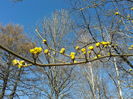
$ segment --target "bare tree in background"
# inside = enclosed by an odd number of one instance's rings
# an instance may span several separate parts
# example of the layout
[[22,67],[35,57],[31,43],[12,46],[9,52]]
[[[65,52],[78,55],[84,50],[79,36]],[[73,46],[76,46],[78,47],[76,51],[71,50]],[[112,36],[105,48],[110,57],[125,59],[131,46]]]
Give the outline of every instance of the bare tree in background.
[[[54,48],[55,50],[59,50],[62,48],[66,48],[66,52],[67,50],[69,53],[69,49],[71,46],[70,42],[68,42],[68,37],[71,38],[69,35],[70,34],[74,31],[73,30],[74,25],[69,15],[66,10],[63,10],[59,11],[55,11],[55,12],[52,17],[44,19],[41,25],[38,26],[36,30],[38,32],[36,33],[40,39],[36,40],[41,42],[44,39],[46,39],[48,43],[48,46]],[[75,76],[73,70],[74,72],[74,67],[70,67],[64,66],[66,67],[61,67],[55,66],[57,67],[50,67],[38,68],[38,71],[42,71],[42,77],[43,75],[42,81],[42,85],[41,83],[40,87],[43,87],[46,92],[43,93],[46,95],[45,99],[47,98],[50,99],[69,99],[72,97],[71,90],[72,92],[72,87],[74,83]],[[54,57],[52,58],[48,57],[50,56],[45,55],[45,60],[44,58],[40,58],[40,60],[42,63],[46,62],[49,64],[54,63],[58,63],[59,61],[55,59],[61,59],[66,61],[65,57],[64,56],[59,54],[59,53],[54,52],[50,52],[50,54]],[[41,45],[44,49],[44,50],[49,48],[46,45],[42,44]],[[69,47],[66,46],[70,45],[69,46]],[[72,42],[72,39],[71,40]]]
[[[15,57],[9,53],[4,51],[0,50],[1,51],[0,60],[0,79],[1,77],[0,81],[1,85],[0,83],[1,90],[0,99],[2,99],[9,96],[10,98],[11,99],[12,99],[17,96],[17,90],[18,90],[17,88],[19,84],[21,79],[24,72],[24,69],[19,69],[16,67],[12,66],[12,61]],[[25,57],[26,55],[28,58],[29,54],[28,56],[29,53],[29,49],[33,48],[36,45],[33,43],[24,36],[23,32],[23,28],[21,27],[22,26],[9,24],[5,26],[5,27],[1,25],[0,28],[0,43],[6,47]]]
[[[132,23],[129,19],[129,16],[131,19],[132,14],[131,12],[132,2],[131,2],[127,0],[123,1],[117,0],[97,0],[99,1],[91,0],[71,0],[72,10],[71,10],[74,14],[72,15],[76,15],[80,21],[76,21],[80,31],[77,34],[77,45],[83,46],[85,47],[94,43],[94,42],[105,41],[109,41],[113,43],[119,45],[115,48],[111,50],[117,54],[122,54],[131,53],[127,48],[127,47],[131,42],[132,44],[132,31],[131,26],[132,28]],[[133,67],[132,63],[130,58],[124,57],[120,57],[122,58],[112,58],[105,60],[100,61],[95,63],[85,64],[85,65],[86,69],[81,68],[86,76],[85,77],[88,82],[84,84],[86,85],[88,83],[90,87],[91,94],[90,94],[86,87],[82,94],[84,94],[86,98],[86,91],[88,91],[89,95],[88,97],[91,99],[97,99],[95,98],[101,99],[105,98],[107,99],[112,97],[117,98],[117,97],[121,99],[126,98],[130,98],[133,96],[131,95],[132,94],[128,95],[127,94],[132,92],[127,88],[123,86],[127,85],[132,84],[125,81],[125,78],[122,78],[122,75],[126,74],[131,80],[129,81],[132,81],[132,74],[128,70]],[[106,83],[104,82],[111,83],[110,87],[107,84],[106,88],[105,88],[102,83]],[[113,95],[109,94],[112,90],[111,91],[112,85],[114,90]],[[121,16],[116,16],[114,13],[118,11],[119,12]],[[103,79],[99,80],[101,77],[102,74],[102,77],[107,76],[105,77],[109,79]],[[98,84],[103,87],[103,91],[99,86]],[[100,73],[101,70],[99,70],[101,67],[103,72]],[[103,94],[99,95],[101,94],[98,95],[99,92]],[[108,89],[108,93],[106,90],[104,89]],[[87,64],[88,66],[87,68],[86,66]],[[102,97],[103,95],[104,93],[104,97]],[[98,88],[100,88],[100,89],[99,91]],[[97,66],[98,63],[98,68]],[[129,90],[127,91],[124,90]],[[91,95],[92,94],[93,98]]]

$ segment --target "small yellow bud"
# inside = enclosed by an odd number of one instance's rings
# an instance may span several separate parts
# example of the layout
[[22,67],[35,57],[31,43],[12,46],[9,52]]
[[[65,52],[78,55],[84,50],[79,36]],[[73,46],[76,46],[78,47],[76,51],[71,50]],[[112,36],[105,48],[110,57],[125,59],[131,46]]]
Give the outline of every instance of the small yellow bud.
[[88,49],[93,50],[94,50],[94,47],[93,46],[89,46]]
[[133,10],[133,7],[130,9]]
[[30,49],[30,53],[33,54],[34,53],[34,49]]
[[101,57],[100,53],[98,56],[97,54],[97,57]]
[[95,44],[97,48],[98,47],[100,46],[100,45],[99,41],[98,43]]
[[47,44],[47,40],[45,39],[43,39],[43,43],[46,44]]
[[19,64],[19,60],[15,59],[12,61],[13,66],[14,65],[18,65]]
[[49,52],[48,48],[47,50],[46,48],[44,51],[45,54],[48,54]]
[[91,52],[92,51],[88,51],[89,55]]
[[61,48],[60,53],[60,54],[64,54],[65,52],[65,48]]
[[70,57],[73,61],[75,59],[75,55],[71,55]]
[[111,54],[109,51],[108,53],[109,57]]
[[71,57],[71,55],[75,55],[75,52],[71,52],[70,55]]
[[19,63],[23,65],[25,65],[25,63],[22,59]]
[[40,47],[38,47],[37,52],[40,53],[42,52],[42,48]]
[[119,12],[115,12],[115,15],[119,15]]
[[75,52],[71,52],[70,55],[70,57],[73,61],[75,58]]
[[132,69],[129,69],[129,71],[132,71]]
[[74,59],[74,63],[77,63],[76,59],[75,61]]
[[107,42],[102,41],[101,44],[103,45],[107,45]]
[[87,49],[83,48],[81,50],[83,53],[87,51],[85,50]]
[[81,48],[78,46],[76,46],[75,49],[78,50]]

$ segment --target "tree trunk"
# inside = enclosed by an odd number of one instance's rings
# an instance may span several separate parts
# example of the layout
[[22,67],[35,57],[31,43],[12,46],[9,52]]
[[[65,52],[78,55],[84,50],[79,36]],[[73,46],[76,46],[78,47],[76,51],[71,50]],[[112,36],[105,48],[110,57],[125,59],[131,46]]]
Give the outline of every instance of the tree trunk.
[[15,83],[11,94],[10,95],[10,99],[13,99],[16,92],[18,83],[20,80],[20,78],[22,70],[20,69],[18,73],[17,78]]

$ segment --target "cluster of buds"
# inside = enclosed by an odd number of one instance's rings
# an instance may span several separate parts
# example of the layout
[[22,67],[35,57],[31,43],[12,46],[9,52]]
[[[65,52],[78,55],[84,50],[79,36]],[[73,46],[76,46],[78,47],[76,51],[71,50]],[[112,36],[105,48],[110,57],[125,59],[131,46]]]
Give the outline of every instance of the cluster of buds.
[[101,47],[99,46],[101,45],[105,47],[109,46],[111,43],[112,42],[108,42],[102,41],[103,42],[98,42],[94,45],[97,47]]
[[106,47],[112,43],[108,42],[102,41],[103,42],[99,42],[105,47]]
[[[39,54],[43,51],[44,54],[48,56],[52,56],[50,55],[50,51],[58,52],[59,53],[65,56],[67,56],[74,62],[72,63],[77,63],[77,61],[75,59],[76,53],[75,52],[71,52],[70,55],[65,54],[66,50],[65,48],[61,48],[60,51],[56,51],[56,50],[49,47],[47,43],[47,40],[44,39],[43,42],[44,45],[45,43],[48,48],[44,50],[40,47],[36,47],[32,49],[30,49],[30,53],[33,55],[34,61],[35,63],[37,59]],[[96,58],[102,57],[101,56],[99,52],[97,54],[94,49],[100,47],[105,47],[111,45],[111,43],[109,42],[101,41],[103,42],[98,42],[90,46],[88,46],[88,51],[87,48],[81,48],[78,46],[75,47],[75,50],[78,51],[79,54],[80,52],[85,55],[85,59],[87,60],[87,52],[89,55],[89,59],[91,56],[93,52],[96,56]],[[15,65],[19,67],[19,68],[27,66],[26,65],[24,61],[20,61],[15,59],[14,61],[13,59],[13,65]],[[133,46],[132,47],[133,49]]]
[[20,60],[22,61],[15,59],[12,61],[12,63],[14,66],[18,66],[18,68],[20,68],[28,66],[25,62],[26,61]]
[[36,54],[40,54],[42,52],[42,48],[40,47],[36,47],[32,49],[30,49],[30,53],[35,55]]
[[82,48],[81,51],[83,54],[86,54],[86,49],[84,48]]
[[75,58],[75,52],[71,52],[70,55],[70,57],[74,62]]

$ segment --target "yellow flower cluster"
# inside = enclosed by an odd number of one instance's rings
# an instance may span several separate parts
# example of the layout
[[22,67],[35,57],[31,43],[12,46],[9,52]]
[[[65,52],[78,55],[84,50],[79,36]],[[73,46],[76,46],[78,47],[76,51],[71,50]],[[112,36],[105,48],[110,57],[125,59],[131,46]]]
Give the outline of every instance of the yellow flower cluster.
[[110,45],[112,43],[103,41],[100,43],[103,45]]
[[42,52],[42,48],[40,47],[35,47],[34,49],[30,49],[30,53],[33,54],[40,54]]
[[75,52],[71,52],[70,55],[70,57],[73,61],[75,58]]
[[133,10],[133,7],[131,7],[131,10]]
[[86,49],[84,48],[82,48],[81,51],[83,54],[86,54]]
[[14,66],[18,66],[18,68],[25,67],[27,66],[25,62],[22,60],[21,61],[16,59],[15,58],[12,62],[12,63]]
[[60,54],[64,54],[65,52],[65,48],[61,48],[60,53]]

